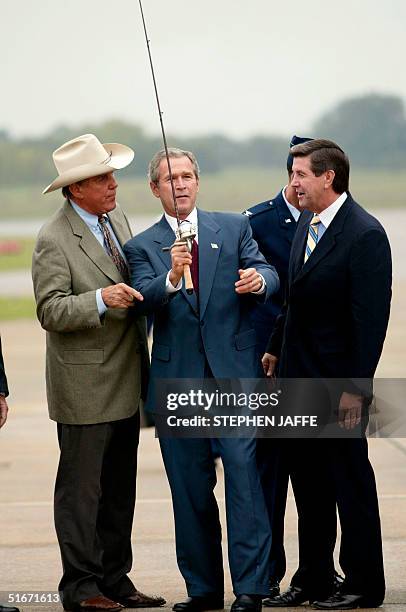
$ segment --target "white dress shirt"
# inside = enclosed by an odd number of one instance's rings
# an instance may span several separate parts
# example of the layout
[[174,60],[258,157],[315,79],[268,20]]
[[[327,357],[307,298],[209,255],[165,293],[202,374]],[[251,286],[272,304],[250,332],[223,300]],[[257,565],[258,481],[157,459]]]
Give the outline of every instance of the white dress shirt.
[[283,188],[282,193],[282,195],[285,202],[289,210],[295,221],[296,222],[297,222],[301,213],[301,211],[299,210],[288,201],[286,197],[286,193],[287,185]]
[[[197,209],[198,208],[194,207],[185,220],[181,221],[181,225],[184,223],[188,223],[192,225],[196,235],[194,239],[198,245],[198,222]],[[173,286],[169,279],[170,271],[169,271],[166,278],[166,289],[167,293],[173,293],[180,290],[183,285],[183,279],[181,278],[177,286]],[[164,215],[168,223],[176,236],[176,232],[178,228],[177,221],[176,217],[170,216],[165,211]],[[258,273],[262,280],[261,288],[257,291],[252,293],[256,295],[260,295],[265,292],[265,280],[262,275]]]
[[347,193],[343,192],[335,201],[320,213],[319,212],[318,216],[320,220],[320,224],[318,228],[318,237],[317,244],[333,220],[335,216],[347,198]]
[[[184,225],[191,224],[196,234],[194,239],[198,245],[198,233],[197,214],[197,210],[195,206],[190,213],[185,220],[181,221],[181,227],[184,223]],[[169,279],[170,271],[169,271],[166,278],[166,289],[167,293],[173,293],[180,290],[183,285],[183,279],[181,278],[178,284],[174,286]],[[176,233],[178,229],[177,218],[172,216],[165,212],[164,215],[167,221],[174,233],[174,240],[176,237]]]

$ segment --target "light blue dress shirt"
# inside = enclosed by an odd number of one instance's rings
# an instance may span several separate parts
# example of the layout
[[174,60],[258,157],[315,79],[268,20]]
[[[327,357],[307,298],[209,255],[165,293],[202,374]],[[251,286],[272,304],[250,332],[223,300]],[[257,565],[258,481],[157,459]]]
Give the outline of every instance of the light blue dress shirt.
[[[108,251],[105,246],[103,233],[98,221],[98,216],[90,213],[82,208],[73,201],[69,200],[73,208],[85,223],[91,232],[106,252]],[[96,290],[96,299],[98,311],[100,316],[104,314],[108,308],[102,299],[101,288]],[[108,217],[106,217],[107,220],[106,224],[116,245],[124,259],[126,261],[125,257],[120,244],[109,221]]]

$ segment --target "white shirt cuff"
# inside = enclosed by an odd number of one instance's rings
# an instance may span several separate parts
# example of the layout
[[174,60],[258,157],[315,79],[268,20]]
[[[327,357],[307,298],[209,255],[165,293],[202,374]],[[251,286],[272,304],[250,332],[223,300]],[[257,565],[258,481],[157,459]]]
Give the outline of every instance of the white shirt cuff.
[[264,277],[261,275],[263,274],[258,273],[262,280],[262,284],[259,290],[251,293],[255,295],[261,295],[265,292],[266,288],[266,283]]
[[182,277],[176,287],[174,286],[173,285],[169,279],[170,273],[170,271],[169,271],[166,278],[166,291],[168,294],[177,292],[178,291],[182,288],[183,282]]
[[99,316],[101,316],[106,312],[108,308],[104,302],[102,298],[102,289],[97,289],[96,292],[96,300]]

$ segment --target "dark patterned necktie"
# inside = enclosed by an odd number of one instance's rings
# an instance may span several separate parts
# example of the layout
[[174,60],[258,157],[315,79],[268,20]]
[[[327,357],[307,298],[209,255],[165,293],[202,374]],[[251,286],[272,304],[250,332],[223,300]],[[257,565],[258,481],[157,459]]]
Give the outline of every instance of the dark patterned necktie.
[[118,270],[127,284],[129,281],[129,273],[127,265],[116,244],[107,225],[107,218],[101,215],[98,219],[103,235],[104,239],[104,243],[108,254],[109,254]]
[[193,240],[191,252],[192,258],[192,263],[190,267],[191,275],[194,289],[197,296],[199,292],[199,265],[198,246],[196,240]]

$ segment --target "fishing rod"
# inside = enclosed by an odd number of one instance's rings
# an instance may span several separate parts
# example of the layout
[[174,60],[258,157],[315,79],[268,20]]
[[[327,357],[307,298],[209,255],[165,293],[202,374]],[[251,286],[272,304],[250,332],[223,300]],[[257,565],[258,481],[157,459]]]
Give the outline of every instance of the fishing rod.
[[[189,223],[189,228],[182,228],[179,213],[175,189],[171,167],[163,119],[163,114],[160,103],[152,58],[146,24],[141,0],[139,0],[139,4],[148,54],[152,77],[162,134],[166,160],[167,162],[172,194],[173,204],[175,214],[177,223],[177,242],[173,244],[179,244],[179,240],[183,242],[187,245],[189,252],[191,252],[193,240],[196,234],[192,229]],[[183,274],[185,281],[186,293],[193,294],[193,284],[189,265],[184,265]],[[164,250],[170,250],[171,247],[163,249]]]

